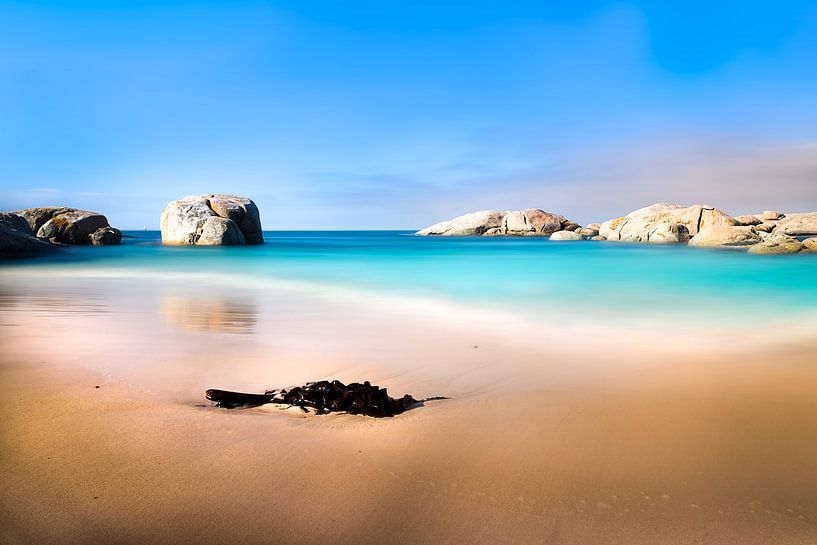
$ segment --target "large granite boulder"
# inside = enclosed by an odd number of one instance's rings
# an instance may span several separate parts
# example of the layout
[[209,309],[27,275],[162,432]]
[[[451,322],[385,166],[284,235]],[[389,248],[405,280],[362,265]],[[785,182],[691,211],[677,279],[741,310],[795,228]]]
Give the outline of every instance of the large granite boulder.
[[761,242],[761,237],[757,231],[751,226],[710,225],[699,231],[689,242],[689,246],[706,247],[737,247],[750,246]]
[[649,243],[671,243],[686,242],[703,228],[715,225],[738,225],[737,221],[726,213],[711,206],[697,204],[688,206],[666,203],[658,203],[633,211],[623,217],[603,222],[598,233],[613,241]]
[[122,238],[122,234],[120,230],[112,227],[103,227],[93,232],[89,237],[91,244],[96,246],[115,245],[119,244]]
[[813,253],[817,253],[817,237],[814,237],[803,240],[802,242],[805,251]]
[[776,221],[781,219],[785,217],[784,213],[777,211],[771,211],[767,210],[760,214],[760,219],[767,221]]
[[3,218],[0,218],[0,259],[24,257],[40,254],[54,248],[51,244],[35,237],[30,234],[30,229],[27,224],[24,229],[18,230],[9,225],[11,222],[4,221],[12,214],[2,214]]
[[195,245],[232,245],[259,244],[263,242],[259,210],[250,198],[216,194],[207,195],[191,196],[169,203],[162,212],[161,219],[162,240],[164,244]]
[[21,210],[13,213],[23,218],[27,223],[31,231],[36,237],[48,240],[53,243],[75,245],[99,245],[118,244],[121,240],[121,231],[110,226],[106,217],[100,213],[65,207],[41,207]]
[[558,231],[567,230],[571,231],[579,227],[578,224],[560,215],[544,211],[540,209],[528,209],[520,211],[495,211],[487,210],[466,214],[447,221],[441,222],[421,230],[415,234],[423,236],[548,236]]
[[748,214],[744,215],[735,216],[734,218],[740,225],[749,226],[755,226],[759,225],[763,223],[762,219],[755,215]]
[[594,227],[584,227],[582,228],[576,228],[575,232],[583,236],[589,237],[598,236],[599,234],[599,227],[592,228]]
[[685,242],[689,240],[689,233],[686,227],[675,222],[655,221],[639,217],[624,217],[602,223],[599,234],[607,240],[638,243],[674,243]]
[[800,236],[817,235],[817,212],[811,212],[809,213],[793,213],[787,214],[776,222],[773,232],[777,234],[782,234],[792,236]]
[[797,239],[790,236],[778,234],[770,234],[763,237],[761,242],[750,247],[747,253],[756,254],[785,254],[798,253],[806,249],[804,245]]

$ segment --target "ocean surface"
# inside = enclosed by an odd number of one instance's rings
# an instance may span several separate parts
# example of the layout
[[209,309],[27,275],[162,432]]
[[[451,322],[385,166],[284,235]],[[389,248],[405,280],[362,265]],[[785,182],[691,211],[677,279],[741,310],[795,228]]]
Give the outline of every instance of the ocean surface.
[[796,320],[817,315],[817,254],[785,256],[755,256],[738,251],[596,242],[552,242],[543,238],[477,238],[418,237],[407,231],[264,232],[264,245],[240,247],[162,247],[159,231],[128,231],[119,247],[66,247],[50,257],[2,263],[0,272],[9,276],[48,279],[49,275],[131,278],[138,282],[160,279],[187,285],[218,284],[223,288],[256,291],[291,289],[319,294],[327,289],[369,296],[438,301],[518,314],[545,323],[556,323],[568,317],[619,320],[651,320],[664,318],[684,323],[772,324],[777,320]]

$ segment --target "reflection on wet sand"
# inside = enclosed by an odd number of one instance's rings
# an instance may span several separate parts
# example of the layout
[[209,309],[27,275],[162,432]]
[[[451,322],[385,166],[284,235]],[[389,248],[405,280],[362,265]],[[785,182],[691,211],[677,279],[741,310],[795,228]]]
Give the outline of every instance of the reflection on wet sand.
[[52,289],[41,289],[34,290],[25,289],[0,291],[0,312],[12,312],[24,310],[39,315],[61,316],[76,315],[91,316],[109,312],[109,309],[100,296],[79,291],[69,292],[63,292]]
[[161,304],[162,313],[169,324],[188,331],[216,333],[252,333],[257,322],[257,307],[251,302],[246,300],[238,302],[222,298],[208,298],[200,296],[167,295],[162,295]]

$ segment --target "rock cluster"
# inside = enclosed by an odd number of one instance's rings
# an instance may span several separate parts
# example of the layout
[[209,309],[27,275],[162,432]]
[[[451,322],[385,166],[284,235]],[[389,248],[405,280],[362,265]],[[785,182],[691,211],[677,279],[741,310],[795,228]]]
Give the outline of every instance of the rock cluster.
[[496,211],[486,210],[463,215],[431,226],[421,230],[415,234],[423,236],[547,236],[559,231],[574,231],[580,225],[560,215],[538,209],[527,209],[520,211]]
[[397,400],[389,396],[386,388],[381,388],[368,382],[345,384],[337,380],[312,382],[289,389],[271,390],[261,394],[250,394],[214,389],[206,390],[207,399],[216,402],[218,406],[229,408],[256,406],[272,403],[316,409],[317,414],[325,414],[331,412],[346,412],[352,414],[360,414],[376,417],[390,417],[406,411],[420,402],[407,394]]
[[64,207],[43,207],[26,209],[8,213],[0,213],[0,257],[18,257],[31,255],[45,251],[57,244],[76,245],[114,245],[121,241],[121,231],[110,226],[105,216],[94,212]]
[[552,241],[606,240],[621,242],[658,244],[687,243],[691,246],[722,248],[751,248],[751,253],[764,254],[815,252],[817,238],[802,242],[794,238],[817,234],[817,212],[784,214],[778,211],[765,211],[759,214],[750,214],[734,217],[712,206],[699,204],[689,206],[667,203],[657,203],[629,213],[625,216],[582,227],[560,215],[536,209],[510,212],[486,211],[471,213],[432,226],[417,232],[418,235],[465,236],[538,236],[549,235]]
[[605,236],[607,240],[643,243],[671,243],[686,242],[701,230],[710,227],[732,226],[738,223],[726,213],[711,206],[701,205],[684,206],[666,203],[658,203],[633,211],[626,216],[601,223],[600,235]]
[[552,241],[593,240],[656,244],[687,243],[691,246],[715,248],[752,248],[751,254],[768,254],[814,252],[815,243],[794,238],[817,234],[817,212],[786,214],[774,210],[734,217],[712,206],[697,204],[689,206],[667,203],[658,203],[633,211],[625,216],[582,227],[560,215],[533,208],[519,212],[500,212],[489,210],[469,214],[436,224],[417,232],[418,235],[465,236],[540,236],[549,235]]
[[796,238],[782,234],[770,234],[766,236],[763,236],[760,242],[749,247],[748,253],[757,254],[783,254],[798,253],[802,251],[808,251],[807,247]]
[[261,244],[263,240],[259,210],[250,198],[227,195],[209,194],[210,195],[191,196],[169,203],[161,213],[161,230],[163,244],[190,245],[230,245]]
[[13,213],[26,221],[33,235],[57,244],[78,245],[107,245],[118,244],[121,240],[121,231],[110,226],[106,217],[99,213],[67,207],[43,207],[20,210]]

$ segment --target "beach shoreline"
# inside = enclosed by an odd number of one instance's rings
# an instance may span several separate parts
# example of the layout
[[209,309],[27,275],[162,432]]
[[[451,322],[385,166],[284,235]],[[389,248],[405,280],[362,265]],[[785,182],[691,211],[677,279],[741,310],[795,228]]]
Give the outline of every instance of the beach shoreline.
[[[758,328],[750,343],[725,343],[702,327],[698,339],[659,327],[621,341],[621,330],[542,324],[539,337],[445,314],[344,297],[337,299],[274,290],[255,301],[198,284],[194,292],[156,282],[78,278],[60,281],[55,274],[48,289],[42,279],[5,281],[0,325],[5,342],[0,361],[2,380],[2,463],[8,486],[0,501],[0,534],[4,543],[498,543],[813,543],[817,530],[817,398],[817,374],[810,357],[817,348],[815,331],[806,327],[794,337]],[[340,414],[317,416],[270,407],[232,411],[212,407],[202,396],[207,386],[259,391],[324,378],[373,381],[394,395],[449,396],[388,420]]]

